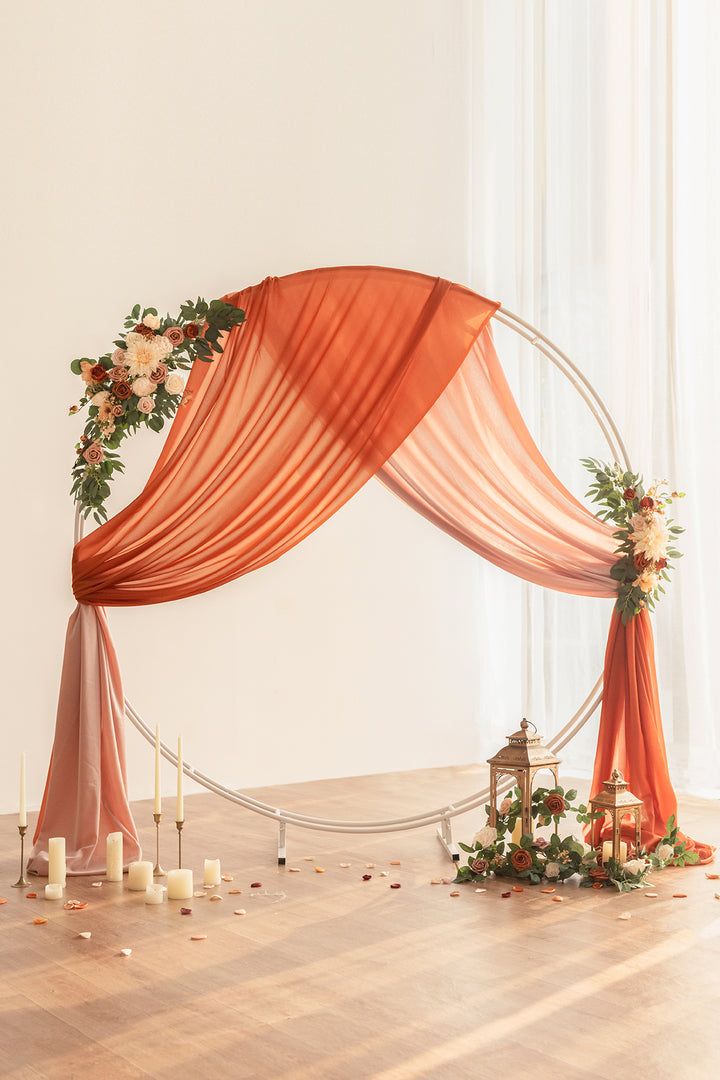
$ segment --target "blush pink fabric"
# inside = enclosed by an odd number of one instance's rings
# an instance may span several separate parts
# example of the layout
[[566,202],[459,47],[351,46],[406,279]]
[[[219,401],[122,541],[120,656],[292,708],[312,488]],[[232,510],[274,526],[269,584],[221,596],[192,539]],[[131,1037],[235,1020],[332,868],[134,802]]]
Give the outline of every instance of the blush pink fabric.
[[34,837],[34,848],[28,865],[32,872],[48,875],[48,837],[61,836],[66,837],[66,860],[69,874],[96,872],[105,866],[105,842],[108,832],[122,832],[125,864],[140,857],[140,843],[127,799],[124,729],[124,701],[118,661],[102,608],[80,603],[70,618],[67,630],[54,743],[46,787]]

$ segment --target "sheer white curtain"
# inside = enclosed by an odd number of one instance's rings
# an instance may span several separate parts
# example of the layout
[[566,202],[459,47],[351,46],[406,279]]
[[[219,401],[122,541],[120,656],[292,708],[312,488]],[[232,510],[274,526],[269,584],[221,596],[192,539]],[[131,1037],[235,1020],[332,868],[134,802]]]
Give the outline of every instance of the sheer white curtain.
[[[536,0],[487,0],[471,5],[471,284],[541,327],[581,365],[610,407],[625,438],[633,464],[648,477],[667,477],[689,494],[678,515],[688,530],[681,543],[686,555],[654,621],[663,712],[673,778],[679,790],[717,793],[720,783],[718,692],[720,641],[715,613],[720,602],[716,550],[720,527],[720,501],[715,492],[720,394],[716,309],[720,300],[720,4],[715,2]],[[515,582],[485,565],[480,566],[487,647],[477,661],[484,752],[524,710],[549,734],[561,726],[600,671],[609,611],[604,602],[554,596]],[[497,334],[502,357],[507,357],[525,416],[551,464],[578,495],[586,489],[580,456],[607,457],[607,449],[583,403],[532,348]],[[588,773],[591,765],[596,723],[565,752],[565,768]]]

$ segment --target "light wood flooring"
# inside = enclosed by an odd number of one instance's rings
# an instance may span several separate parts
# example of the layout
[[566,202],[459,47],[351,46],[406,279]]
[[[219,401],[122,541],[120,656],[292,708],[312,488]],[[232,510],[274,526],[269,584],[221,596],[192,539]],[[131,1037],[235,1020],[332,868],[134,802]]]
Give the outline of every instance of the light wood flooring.
[[[532,888],[502,900],[507,884],[491,883],[483,894],[466,885],[451,899],[451,886],[430,884],[431,878],[453,873],[432,829],[381,836],[338,836],[296,829],[288,830],[288,868],[277,868],[273,824],[208,794],[186,798],[185,861],[201,883],[202,857],[219,857],[235,881],[221,885],[222,902],[194,898],[192,916],[180,916],[178,902],[152,908],[117,883],[92,888],[91,879],[69,879],[67,897],[90,900],[86,912],[66,912],[59,903],[28,899],[9,885],[18,876],[16,819],[0,818],[0,932],[0,1077],[21,1080],[40,1078],[281,1078],[285,1080],[402,1080],[431,1077],[631,1078],[637,1080],[720,1078],[720,899],[720,882],[708,880],[703,869],[672,870],[654,876],[657,899],[563,886],[563,904]],[[379,817],[423,810],[481,787],[486,772],[475,766],[276,787],[259,792],[272,803],[324,816]],[[720,843],[719,804],[682,799],[681,823],[687,831]],[[133,806],[148,857],[153,856],[151,803]],[[162,855],[165,866],[174,866],[173,800],[167,800]],[[471,836],[482,820],[478,812],[455,822],[457,837]],[[46,925],[31,924],[39,913],[49,918]],[[207,934],[207,940],[190,941],[191,933]]]

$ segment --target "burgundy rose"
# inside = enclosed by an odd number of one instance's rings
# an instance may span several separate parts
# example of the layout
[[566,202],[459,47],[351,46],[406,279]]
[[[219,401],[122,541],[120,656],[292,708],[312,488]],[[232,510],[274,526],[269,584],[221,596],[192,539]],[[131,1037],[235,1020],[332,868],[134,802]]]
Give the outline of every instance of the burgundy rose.
[[115,384],[113,391],[114,395],[121,401],[126,400],[132,395],[132,391],[131,387],[127,382],[123,381]]
[[128,368],[123,366],[114,366],[107,373],[111,381],[116,382],[126,381],[128,373]]
[[489,869],[489,865],[487,860],[482,858],[477,858],[470,863],[470,867],[474,874],[485,875]]
[[650,564],[650,560],[645,557],[642,553],[636,553],[634,557],[634,562],[637,569],[642,570],[646,569]]
[[661,570],[666,568],[668,564],[667,559],[663,557],[658,560],[655,565],[657,570]]
[[157,367],[151,372],[149,377],[152,383],[156,384],[160,384],[164,382],[168,373],[168,369],[166,365],[160,362]]
[[181,327],[173,325],[166,329],[163,336],[169,340],[173,348],[183,343],[185,335]]
[[654,505],[654,500],[648,496],[644,496],[640,501],[640,507],[643,509],[653,509]]
[[519,848],[512,852],[510,859],[511,863],[515,870],[521,872],[530,868],[532,864],[532,856],[525,848]]
[[551,815],[558,815],[562,813],[566,810],[567,806],[565,799],[557,793],[551,793],[545,798],[544,803],[545,807]]
[[198,337],[200,330],[198,324],[192,322],[185,325],[184,330],[184,334],[185,338],[192,340]]
[[635,498],[636,494],[635,488],[631,487],[627,487],[623,493],[623,498],[627,501],[631,501]]
[[155,336],[155,331],[141,322],[134,327],[134,332],[139,334],[146,338],[151,338]]
[[92,381],[96,383],[104,382],[107,374],[105,368],[100,364],[96,364],[91,369],[89,373]]
[[101,464],[104,460],[104,453],[102,447],[96,442],[92,442],[83,453],[83,457],[89,465]]

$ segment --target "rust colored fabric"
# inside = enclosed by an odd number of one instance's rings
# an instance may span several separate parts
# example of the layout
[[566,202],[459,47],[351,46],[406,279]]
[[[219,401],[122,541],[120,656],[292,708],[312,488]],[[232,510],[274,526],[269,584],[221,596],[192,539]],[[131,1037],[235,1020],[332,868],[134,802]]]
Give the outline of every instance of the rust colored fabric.
[[[578,595],[614,598],[617,590],[609,571],[616,560],[613,530],[577,501],[555,476],[532,439],[513,398],[495,350],[489,325],[479,337],[467,359],[438,401],[381,470],[378,478],[406,503],[469,548],[510,573],[541,586]],[[654,647],[649,616],[645,611],[626,626],[613,611],[605,662],[603,699],[592,793],[597,793],[616,765],[644,803],[643,841],[651,849],[664,834],[667,821],[678,810],[665,751],[654,661]],[[712,859],[712,848],[697,843],[702,860]]]
[[345,503],[381,466],[428,411],[462,363],[497,305],[449,282],[407,272],[378,268],[333,268],[274,278],[226,298],[246,310],[246,322],[229,333],[222,356],[211,365],[195,364],[189,380],[190,404],[179,411],[160,459],[140,497],[77,545],[73,557],[73,589],[80,602],[116,606],[159,603],[207,591],[271,562],[306,537]]

